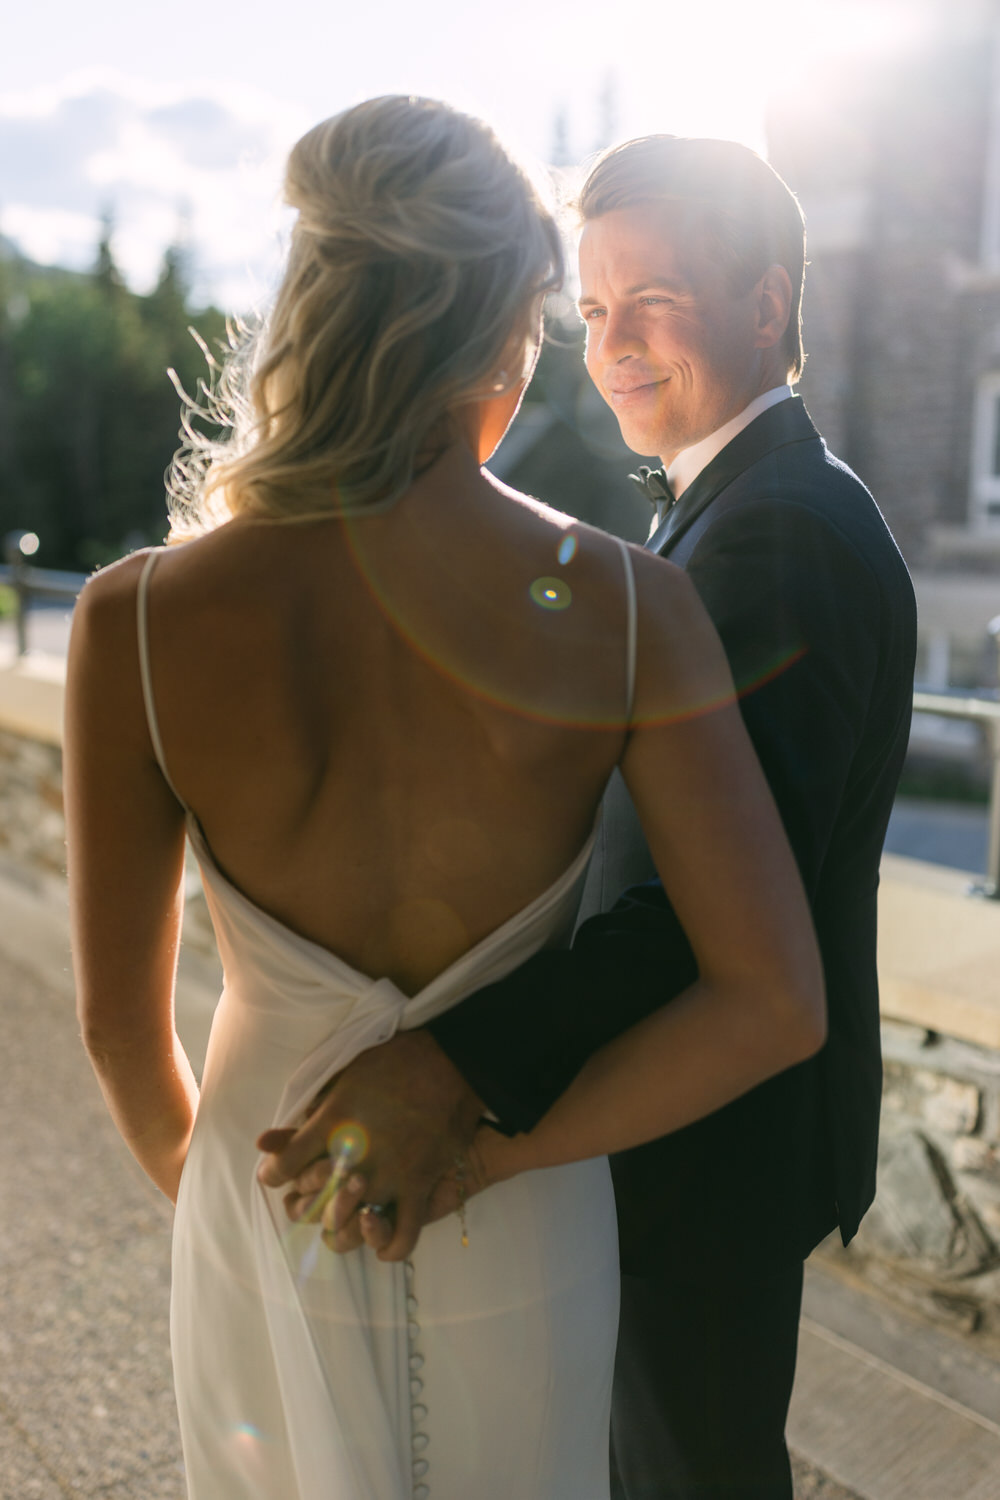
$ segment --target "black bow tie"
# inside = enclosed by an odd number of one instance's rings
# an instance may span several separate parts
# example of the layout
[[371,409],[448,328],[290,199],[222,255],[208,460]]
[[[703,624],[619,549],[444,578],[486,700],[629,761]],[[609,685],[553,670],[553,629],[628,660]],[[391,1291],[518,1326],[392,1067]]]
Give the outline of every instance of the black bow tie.
[[677,502],[670,486],[663,468],[653,470],[646,466],[640,466],[638,473],[628,476],[638,487],[646,499],[653,505],[665,504],[668,509]]

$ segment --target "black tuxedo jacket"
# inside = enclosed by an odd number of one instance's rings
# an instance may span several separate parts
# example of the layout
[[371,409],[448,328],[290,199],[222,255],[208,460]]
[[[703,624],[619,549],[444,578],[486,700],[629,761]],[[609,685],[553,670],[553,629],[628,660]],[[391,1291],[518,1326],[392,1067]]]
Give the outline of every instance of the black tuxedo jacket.
[[[660,534],[658,551],[679,550],[727,650],[749,732],[777,802],[809,896],[825,967],[829,1016],[829,1038],[820,1055],[779,1075],[707,1119],[613,1160],[624,1271],[714,1275],[729,1259],[764,1266],[802,1257],[838,1223],[846,1244],[873,1197],[881,1084],[876,955],[876,896],[883,839],[908,738],[915,648],[915,605],[907,570],[873,499],[857,478],[827,450],[797,397],[766,410],[730,442],[683,494]],[[509,977],[473,995],[430,1025],[437,1040],[507,1129],[531,1129],[595,1049],[682,990],[697,974],[689,945],[658,880],[626,890],[611,910],[582,924],[570,950],[540,952]]]

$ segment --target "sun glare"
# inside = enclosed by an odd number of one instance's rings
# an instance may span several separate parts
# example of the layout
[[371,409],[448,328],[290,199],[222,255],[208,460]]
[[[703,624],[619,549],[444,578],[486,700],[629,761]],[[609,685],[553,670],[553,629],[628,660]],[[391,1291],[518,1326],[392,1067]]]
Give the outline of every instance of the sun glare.
[[[658,131],[721,136],[744,140],[759,150],[765,147],[764,121],[770,92],[797,78],[847,64],[849,60],[907,46],[921,37],[927,27],[927,12],[920,0],[904,4],[889,0],[765,0],[753,7],[742,0],[711,0],[700,6],[664,6],[661,0],[621,0],[613,33],[603,28],[601,62],[619,80],[621,136]],[[661,87],[630,87],[636,75],[635,38],[642,37],[643,68],[653,71]],[[579,81],[587,68],[582,57]],[[581,81],[580,95],[589,97]]]
[[[114,212],[116,256],[131,284],[144,289],[155,279],[164,245],[184,212],[205,292],[233,308],[267,294],[279,256],[276,200],[284,154],[307,124],[372,93],[403,91],[443,97],[492,121],[527,154],[572,172],[608,143],[654,132],[730,137],[764,150],[768,96],[775,88],[804,88],[812,109],[823,109],[823,76],[850,65],[850,58],[905,48],[927,31],[931,0],[702,0],[694,5],[671,0],[549,0],[508,0],[501,19],[454,28],[454,0],[425,0],[418,15],[401,0],[386,0],[377,24],[361,11],[334,21],[323,0],[285,0],[290,28],[318,39],[309,52],[261,49],[240,25],[247,0],[215,0],[219,29],[233,19],[232,46],[197,77],[179,39],[139,7],[129,28],[115,28],[105,8],[100,36],[66,0],[43,0],[60,46],[14,71],[0,64],[0,230],[40,260],[80,266],[91,263],[102,209]],[[357,65],[332,84],[323,37],[332,30]]]

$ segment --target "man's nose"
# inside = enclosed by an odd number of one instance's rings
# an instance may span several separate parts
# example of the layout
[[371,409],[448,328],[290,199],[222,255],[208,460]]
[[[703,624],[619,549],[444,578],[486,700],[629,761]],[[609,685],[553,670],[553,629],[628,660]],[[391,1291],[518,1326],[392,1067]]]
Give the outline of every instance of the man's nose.
[[604,317],[601,336],[600,351],[602,361],[607,364],[618,363],[630,357],[640,357],[644,351],[644,344],[637,331],[633,321],[627,314],[622,313],[616,314],[609,310]]

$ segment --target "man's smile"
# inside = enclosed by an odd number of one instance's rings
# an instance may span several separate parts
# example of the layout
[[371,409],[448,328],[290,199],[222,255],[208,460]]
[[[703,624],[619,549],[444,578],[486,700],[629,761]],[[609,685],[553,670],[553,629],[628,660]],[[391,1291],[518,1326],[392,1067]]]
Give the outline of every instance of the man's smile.
[[648,380],[625,383],[620,382],[613,385],[606,385],[606,389],[609,401],[613,406],[623,406],[640,401],[669,380],[668,376]]

